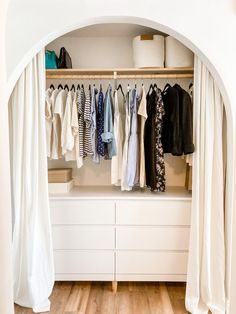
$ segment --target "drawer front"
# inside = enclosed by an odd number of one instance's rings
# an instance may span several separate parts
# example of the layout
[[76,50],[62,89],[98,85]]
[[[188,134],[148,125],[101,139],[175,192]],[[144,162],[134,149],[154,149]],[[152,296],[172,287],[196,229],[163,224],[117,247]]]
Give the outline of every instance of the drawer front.
[[166,200],[148,201],[117,201],[116,206],[116,224],[137,225],[190,225],[191,205],[191,201],[187,200],[170,201]]
[[53,245],[54,249],[115,249],[115,230],[113,227],[103,226],[88,226],[72,225],[66,226],[58,225],[54,225],[52,230],[53,238]]
[[115,221],[115,202],[111,201],[89,200],[51,200],[50,203],[52,219],[52,224],[113,224]]
[[110,274],[114,273],[114,252],[98,251],[54,251],[55,272],[58,274],[60,273],[65,274],[96,274]]
[[129,251],[125,252],[117,252],[116,265],[116,272],[119,274],[180,274],[187,274],[187,262],[188,254],[184,252],[139,252],[132,252]]
[[188,250],[189,242],[189,227],[117,227],[116,232],[116,239],[117,249],[140,250]]

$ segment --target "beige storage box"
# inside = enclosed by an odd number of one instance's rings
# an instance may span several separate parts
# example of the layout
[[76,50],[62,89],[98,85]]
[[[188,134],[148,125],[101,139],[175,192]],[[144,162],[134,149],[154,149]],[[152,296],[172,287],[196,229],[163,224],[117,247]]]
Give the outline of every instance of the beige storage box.
[[178,40],[171,36],[167,36],[165,39],[165,67],[193,67],[194,65],[194,56],[193,52],[180,42]]
[[48,169],[48,182],[51,183],[64,183],[68,182],[72,180],[72,168],[56,168],[52,169]]
[[60,183],[49,183],[48,185],[48,189],[50,194],[57,193],[66,193],[70,192],[74,185],[74,181],[72,180],[68,181],[70,182]]
[[142,36],[138,36],[133,39],[133,50],[134,66],[135,68],[156,67],[164,67],[164,37],[160,35],[140,35]]

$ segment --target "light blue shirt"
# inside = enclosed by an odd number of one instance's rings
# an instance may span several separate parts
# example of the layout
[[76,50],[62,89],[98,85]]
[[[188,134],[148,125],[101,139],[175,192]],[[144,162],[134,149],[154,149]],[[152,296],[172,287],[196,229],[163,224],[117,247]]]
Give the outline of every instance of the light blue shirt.
[[113,109],[112,94],[111,96],[112,89],[110,85],[109,86],[105,95],[104,108],[104,131],[101,135],[102,141],[105,143],[107,143],[108,157],[110,159],[114,156],[116,155],[116,144],[114,134],[114,116]]

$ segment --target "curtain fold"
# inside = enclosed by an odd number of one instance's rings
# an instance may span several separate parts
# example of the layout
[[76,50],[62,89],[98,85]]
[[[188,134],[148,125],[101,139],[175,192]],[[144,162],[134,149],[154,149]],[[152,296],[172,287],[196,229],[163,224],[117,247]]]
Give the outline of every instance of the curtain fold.
[[14,297],[14,302],[22,306],[33,308],[33,312],[42,312],[50,310],[49,296],[52,290],[54,281],[54,274],[52,242],[50,216],[48,196],[46,146],[44,111],[45,105],[45,74],[44,51],[40,51],[32,60],[20,77],[14,89],[9,102],[10,153],[11,165],[12,202],[13,214],[13,255]]
[[225,113],[223,101],[219,90],[214,80],[208,70],[197,56],[195,56],[194,77],[194,139],[196,150],[193,156],[193,188],[190,241],[188,267],[188,272],[186,298],[186,306],[187,310],[194,314],[207,314],[209,310],[214,314],[222,314],[226,312],[225,289],[225,241],[224,218],[224,206],[225,180],[224,176],[225,172],[225,146],[223,142]]

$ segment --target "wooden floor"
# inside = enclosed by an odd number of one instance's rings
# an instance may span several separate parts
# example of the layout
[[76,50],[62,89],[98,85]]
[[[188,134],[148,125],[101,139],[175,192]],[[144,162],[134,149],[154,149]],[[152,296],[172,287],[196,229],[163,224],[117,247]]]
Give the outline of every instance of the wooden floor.
[[[131,314],[181,314],[188,313],[185,309],[184,301],[185,295],[185,284],[177,283],[142,283],[144,282],[135,283],[119,282],[117,292],[115,295],[111,289],[111,283],[91,282],[57,282],[54,287],[50,300],[51,300],[51,311],[46,313],[57,314]],[[28,314],[33,313],[32,310],[21,307],[17,305],[15,307],[15,314]]]

